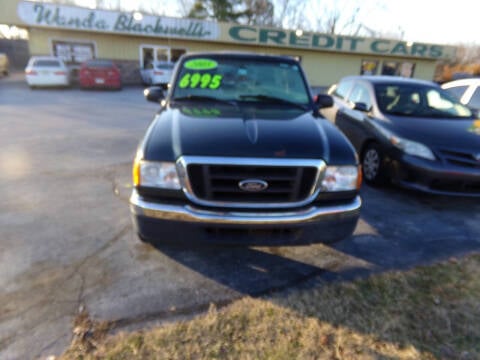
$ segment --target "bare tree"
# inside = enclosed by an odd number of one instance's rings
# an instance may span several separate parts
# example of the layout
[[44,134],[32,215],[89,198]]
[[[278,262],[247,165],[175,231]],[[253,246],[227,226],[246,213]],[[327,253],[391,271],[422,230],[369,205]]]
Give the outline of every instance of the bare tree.
[[77,5],[77,1],[75,0],[37,0],[40,2],[45,2],[58,4],[69,5]]
[[[304,30],[324,33],[362,36],[379,37],[383,35],[384,30],[379,30],[368,24],[366,19],[371,19],[368,15],[374,10],[377,12],[388,12],[388,5],[379,0],[366,1],[352,0],[312,0],[308,1],[300,0],[275,0],[275,25],[281,27],[293,29],[299,28]],[[388,37],[403,38],[396,31],[391,30]],[[403,34],[402,28],[398,27],[400,34]],[[396,24],[392,24],[392,29],[395,29]]]
[[195,0],[177,0],[178,12],[179,16],[183,17],[187,17],[189,13],[191,8],[193,7],[194,1]]
[[476,45],[468,45],[462,44],[457,47],[456,60],[457,63],[463,64],[480,63],[480,46]]
[[187,16],[193,18],[213,20],[253,25],[272,25],[274,17],[274,6],[271,0],[195,0]]
[[263,25],[272,26],[274,23],[274,4],[269,0],[245,0],[244,3],[246,7],[245,14],[246,24],[251,25]]
[[283,28],[292,29],[298,29],[296,28],[306,29],[309,27],[307,26],[308,20],[305,14],[306,6],[309,4],[303,0],[275,0],[275,11],[274,20],[272,25]]
[[315,23],[312,30],[330,34],[358,35],[364,31],[364,27],[365,25],[360,22],[359,17],[362,7],[358,2],[349,1],[347,6],[344,2],[331,2],[325,3],[319,7]]

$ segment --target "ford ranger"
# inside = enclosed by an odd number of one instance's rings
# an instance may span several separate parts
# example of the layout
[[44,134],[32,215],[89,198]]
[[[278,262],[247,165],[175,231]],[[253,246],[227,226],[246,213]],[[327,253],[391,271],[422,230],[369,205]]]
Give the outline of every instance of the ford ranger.
[[133,165],[133,189],[130,199],[130,207],[135,230],[142,240],[154,242],[194,242],[209,241],[227,243],[279,245],[337,241],[351,235],[356,227],[361,205],[359,194],[361,175],[354,148],[338,129],[320,115],[319,108],[332,106],[332,99],[327,95],[312,96],[303,71],[298,61],[290,57],[244,53],[208,53],[184,54],[177,63],[166,95],[161,88],[150,87],[144,91],[147,100],[159,102],[160,108],[139,146]]

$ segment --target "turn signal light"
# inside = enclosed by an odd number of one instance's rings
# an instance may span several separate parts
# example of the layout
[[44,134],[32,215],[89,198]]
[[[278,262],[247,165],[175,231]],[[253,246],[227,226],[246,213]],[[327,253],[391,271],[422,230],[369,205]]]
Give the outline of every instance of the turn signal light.
[[357,190],[360,190],[363,179],[362,168],[361,170],[361,165],[359,165],[358,168],[357,185],[356,183]]
[[140,158],[137,156],[134,161],[132,170],[132,174],[133,186],[139,186],[140,184]]

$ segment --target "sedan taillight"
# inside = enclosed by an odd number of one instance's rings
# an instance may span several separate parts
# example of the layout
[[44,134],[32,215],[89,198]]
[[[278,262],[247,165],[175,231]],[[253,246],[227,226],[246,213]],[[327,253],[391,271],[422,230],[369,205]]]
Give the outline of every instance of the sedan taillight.
[[38,73],[36,71],[32,70],[29,70],[25,71],[25,74],[28,75],[37,75]]

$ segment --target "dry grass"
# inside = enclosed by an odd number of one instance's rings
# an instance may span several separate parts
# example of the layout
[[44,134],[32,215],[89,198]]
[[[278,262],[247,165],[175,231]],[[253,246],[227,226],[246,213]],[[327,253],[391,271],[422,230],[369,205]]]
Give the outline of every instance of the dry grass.
[[208,312],[192,320],[166,325],[146,331],[118,334],[95,342],[89,341],[87,346],[78,336],[69,350],[63,355],[62,359],[104,359],[348,359],[480,359],[480,254],[460,259],[452,259],[441,264],[413,269],[407,272],[394,272],[374,275],[369,278],[346,283],[320,284],[309,289],[295,290],[263,298],[245,298],[219,310],[212,306]]

